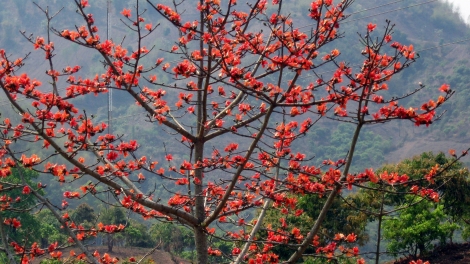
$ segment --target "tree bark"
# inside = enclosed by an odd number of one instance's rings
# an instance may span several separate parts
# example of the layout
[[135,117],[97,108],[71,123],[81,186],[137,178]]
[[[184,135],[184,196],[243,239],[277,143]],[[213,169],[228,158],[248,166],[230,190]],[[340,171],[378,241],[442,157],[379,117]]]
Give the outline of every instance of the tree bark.
[[15,264],[17,263],[14,256],[15,256],[9,247],[8,240],[7,242],[7,237],[5,233],[3,222],[3,217],[2,219],[2,223],[0,223],[0,229],[1,239],[3,243],[7,257],[9,261],[11,264]]
[[195,227],[194,229],[195,239],[196,256],[197,258],[196,263],[200,264],[204,264],[208,263],[208,250],[207,252],[208,246],[207,239],[207,235],[205,232],[204,228],[199,227]]
[[379,264],[380,253],[381,235],[381,226],[384,214],[383,215],[384,206],[385,192],[383,192],[382,195],[381,208],[378,223],[378,232],[377,236],[376,255],[376,259],[375,263],[378,264]]
[[111,252],[109,253],[113,252],[113,242],[114,242],[111,234],[107,234],[108,238],[107,236],[107,242],[108,252]]

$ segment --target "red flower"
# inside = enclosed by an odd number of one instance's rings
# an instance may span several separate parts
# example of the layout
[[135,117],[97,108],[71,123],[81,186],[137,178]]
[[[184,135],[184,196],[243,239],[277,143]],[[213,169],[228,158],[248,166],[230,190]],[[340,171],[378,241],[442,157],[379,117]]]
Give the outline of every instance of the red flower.
[[238,144],[234,143],[229,143],[231,144],[228,144],[224,150],[227,152],[231,152],[236,150],[238,148]]
[[240,254],[241,250],[238,248],[234,248],[232,251],[232,255],[236,255]]
[[367,25],[367,29],[369,33],[370,32],[374,31],[377,25],[375,24],[370,23]]
[[21,222],[19,221],[15,218],[13,218],[12,221],[12,226],[15,228],[19,228],[21,226]]
[[113,151],[107,154],[107,159],[111,161],[115,161],[113,160],[117,159],[118,155],[118,153]]
[[82,0],[81,3],[82,8],[84,8],[90,6],[88,2],[88,0]]
[[30,194],[31,192],[31,190],[29,186],[24,186],[22,193],[25,194]]
[[189,182],[187,178],[180,178],[182,179],[178,179],[175,183],[177,185],[185,185],[189,183]]
[[439,91],[443,92],[448,93],[451,91],[450,88],[451,87],[447,84],[443,84],[439,89]]
[[171,161],[173,158],[171,154],[167,154],[165,157],[165,158],[167,161]]
[[122,15],[128,18],[132,17],[131,16],[131,10],[129,9],[125,9],[125,7],[121,13]]
[[450,149],[449,152],[450,155],[456,157],[455,150],[454,149]]

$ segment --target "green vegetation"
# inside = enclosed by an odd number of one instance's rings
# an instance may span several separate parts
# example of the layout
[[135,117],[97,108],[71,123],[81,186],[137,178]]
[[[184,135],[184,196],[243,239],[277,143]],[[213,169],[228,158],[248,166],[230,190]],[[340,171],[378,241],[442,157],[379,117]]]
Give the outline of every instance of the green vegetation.
[[[31,245],[35,238],[41,238],[41,230],[36,228],[42,224],[42,222],[39,218],[32,214],[35,210],[36,201],[33,196],[24,194],[21,186],[23,183],[22,176],[26,184],[33,185],[32,180],[38,177],[38,173],[34,171],[21,168],[13,170],[12,169],[13,179],[6,183],[1,183],[3,189],[7,189],[7,191],[2,191],[2,195],[7,195],[11,197],[18,197],[11,203],[15,203],[15,211],[7,210],[1,210],[0,215],[1,223],[4,223],[6,219],[21,219],[21,228],[15,228],[14,225],[4,226],[6,232],[8,237],[15,241],[25,241],[26,245]],[[21,178],[19,170],[21,170]]]
[[183,251],[192,251],[194,247],[194,238],[191,231],[184,227],[180,226],[170,223],[163,223],[157,223],[152,226],[149,231],[151,238],[164,250],[169,252],[173,252],[180,255]]
[[[461,162],[455,162],[452,157],[448,158],[442,153],[436,154],[428,152],[396,164],[386,165],[376,171],[377,177],[386,177],[386,172],[397,172],[397,176],[406,175],[412,180],[416,180],[415,184],[424,188],[436,188],[441,198],[439,203],[431,201],[430,197],[425,198],[415,195],[402,196],[402,192],[408,192],[410,186],[405,186],[390,184],[383,180],[369,184],[367,189],[354,190],[343,194],[343,199],[334,200],[334,209],[328,212],[326,219],[323,225],[320,240],[324,243],[334,242],[335,233],[342,233],[346,235],[353,233],[358,236],[355,245],[362,246],[368,252],[376,251],[376,244],[379,239],[384,241],[378,252],[386,248],[391,255],[411,254],[415,256],[424,254],[437,243],[443,244],[453,241],[458,230],[463,230],[463,237],[468,240],[470,227],[470,209],[467,205],[470,200],[470,184],[469,173]],[[301,228],[311,225],[321,208],[323,198],[308,195],[299,199],[298,203],[305,213],[300,216],[283,219],[282,208],[273,209],[268,212],[268,222],[273,223],[272,229],[282,228],[282,222],[276,220],[281,218],[285,221]],[[429,182],[421,180],[435,165],[447,169],[435,177],[434,181]],[[279,247],[275,252],[282,258],[288,256],[295,248]],[[350,260],[338,258],[339,263],[346,263]]]
[[[347,142],[352,136],[354,132],[354,125],[343,123],[332,129],[326,126],[315,129],[307,138],[309,145],[316,146],[316,148],[310,150],[315,156],[319,164],[324,160],[329,160],[336,161],[340,159],[344,159],[347,155],[349,150],[349,146]],[[361,134],[358,142],[356,146],[357,150],[354,157],[352,171],[358,171],[372,167],[377,167],[381,165],[385,162],[385,157],[386,153],[394,149],[391,140],[370,130],[364,130]]]
[[433,248],[433,245],[437,239],[441,244],[445,244],[448,239],[450,240],[454,231],[460,227],[455,223],[451,223],[447,221],[447,216],[444,212],[443,205],[436,205],[428,200],[417,201],[415,197],[407,196],[408,203],[403,204],[406,208],[400,211],[396,217],[386,218],[383,225],[384,233],[384,238],[389,241],[387,249],[394,255],[403,254],[407,255],[410,254],[416,258],[418,254],[423,255]]
[[[461,162],[456,162],[452,157],[447,159],[443,153],[435,154],[429,152],[403,161],[395,165],[385,165],[376,173],[395,172],[399,175],[406,175],[418,185],[424,188],[436,188],[440,197],[439,203],[433,202],[431,197],[422,197],[414,195],[401,196],[396,194],[408,191],[408,187],[388,185],[381,181],[369,184],[369,189],[363,189],[347,198],[354,207],[364,208],[364,213],[369,214],[369,221],[378,220],[384,232],[384,236],[388,251],[395,255],[408,253],[414,256],[425,254],[437,242],[444,244],[448,241],[452,241],[456,230],[464,229],[469,230],[466,221],[470,212],[466,202],[470,200],[470,184],[469,173]],[[441,173],[426,181],[420,180],[425,175],[429,175],[432,170],[439,168],[446,169]],[[381,238],[371,237],[376,241]]]

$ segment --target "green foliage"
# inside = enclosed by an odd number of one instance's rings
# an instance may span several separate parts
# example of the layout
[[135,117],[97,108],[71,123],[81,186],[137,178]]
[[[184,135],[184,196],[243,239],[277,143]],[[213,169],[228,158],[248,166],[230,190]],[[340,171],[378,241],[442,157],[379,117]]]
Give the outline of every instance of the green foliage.
[[[367,215],[362,213],[351,207],[341,199],[335,199],[331,208],[327,213],[326,218],[323,222],[319,236],[321,245],[333,242],[334,234],[341,233],[347,235],[353,233],[357,236],[356,244],[361,245],[367,242],[369,238],[365,231],[367,220]],[[312,227],[327,198],[319,196],[315,194],[300,196],[297,202],[299,209],[303,210],[302,214],[297,216],[290,214],[285,215],[282,212],[284,208],[272,208],[268,210],[265,219],[265,223],[269,223],[269,227],[273,230],[281,230],[291,232],[291,229],[287,230],[281,225],[284,221],[288,224],[289,228],[296,227],[300,229],[304,233]],[[278,255],[280,260],[285,260],[297,249],[294,247],[289,247],[282,245],[274,248],[273,252]],[[307,254],[313,254],[313,251],[307,251]],[[317,262],[307,262],[310,263],[319,263]],[[325,260],[320,258],[321,262]],[[348,247],[352,245],[348,243]]]
[[[470,190],[468,178],[468,170],[463,168],[462,163],[453,161],[442,153],[436,155],[429,152],[403,161],[395,165],[387,165],[378,170],[377,174],[384,172],[396,172],[400,175],[407,174],[412,180],[416,180],[418,184],[429,185],[427,181],[421,179],[437,164],[442,168],[447,168],[444,172],[437,176],[430,188],[438,188],[439,192],[442,197],[442,204],[436,212],[429,207],[430,215],[443,221],[440,231],[444,232],[440,237],[451,238],[454,230],[458,228],[456,222],[464,216],[467,209],[466,202],[470,197]],[[354,232],[357,236],[357,244],[362,245],[368,241],[369,237],[366,228],[368,222],[376,220],[376,216],[367,212],[380,213],[382,203],[389,210],[410,203],[409,197],[404,197],[402,193],[409,190],[409,186],[401,186],[385,185],[383,181],[376,184],[370,184],[371,189],[362,189],[357,192],[345,195],[345,200],[336,199],[322,226],[322,242],[329,243],[336,233],[348,234]],[[304,214],[300,217],[288,217],[285,221],[304,230],[311,225],[320,211],[325,199],[314,195],[308,195],[299,199],[298,206],[304,210]],[[272,223],[272,229],[282,228],[279,220],[283,216],[276,209],[268,211],[266,222]],[[275,252],[282,259],[289,255],[294,249],[285,247],[275,248]],[[410,209],[404,213],[410,214],[419,213],[421,209],[419,207],[414,210]],[[427,200],[421,203],[428,205]],[[422,246],[418,242],[416,245]]]
[[71,214],[71,217],[75,223],[81,224],[85,227],[91,227],[93,223],[97,220],[97,216],[95,213],[93,208],[89,205],[85,203],[81,203]]
[[[108,225],[119,225],[121,224],[126,226],[128,222],[128,220],[123,209],[120,207],[115,207],[113,206],[103,212],[99,219],[103,224]],[[116,240],[120,240],[124,238],[122,233],[114,233],[112,234],[107,234],[106,237],[107,242],[108,252],[112,252],[115,244]]]
[[[343,123],[332,129],[325,127],[321,127],[315,130],[308,138],[313,146],[322,146],[312,150],[320,162],[327,159],[330,159],[334,161],[345,158],[349,150],[350,144],[349,140],[350,140],[354,132],[354,125]],[[354,171],[359,171],[365,169],[363,168],[378,166],[384,163],[385,159],[385,153],[392,149],[392,144],[390,140],[370,130],[364,130],[360,135],[356,148],[352,169]]]
[[[348,196],[346,200],[355,207],[364,210],[357,214],[368,221],[377,221],[381,215],[386,223],[382,223],[383,228],[388,227],[389,231],[386,242],[390,243],[389,249],[396,254],[403,249],[412,254],[417,254],[416,250],[423,252],[431,245],[433,238],[426,237],[430,243],[425,245],[416,240],[421,235],[412,233],[421,229],[425,232],[431,232],[430,226],[433,220],[442,229],[438,232],[447,232],[444,237],[452,239],[453,231],[459,228],[459,224],[468,210],[466,201],[470,199],[470,188],[469,173],[462,163],[456,161],[452,158],[447,158],[443,153],[435,154],[427,152],[412,158],[406,159],[399,163],[386,165],[376,171],[379,179],[382,173],[390,173],[395,172],[399,175],[406,175],[412,180],[413,184],[437,190],[441,198],[438,209],[435,210],[430,201],[424,201],[414,206],[412,201],[417,201],[417,196],[403,196],[403,193],[409,192],[410,186],[388,184],[381,180],[376,183],[370,183],[367,189],[361,189],[357,192]],[[443,171],[436,175],[431,182],[423,179],[433,167]],[[385,216],[395,209],[405,208],[411,206],[403,211],[399,211],[392,217],[386,218]],[[409,227],[408,233],[400,234],[401,231]],[[424,219],[422,223],[413,221],[413,219]],[[410,221],[404,226],[397,226],[407,221]],[[373,238],[372,232],[368,232]]]
[[[416,184],[427,185],[427,188],[437,188],[440,195],[443,199],[445,213],[458,217],[464,213],[464,209],[461,202],[469,201],[470,197],[470,189],[469,172],[467,168],[464,168],[462,162],[456,162],[451,158],[447,158],[444,153],[434,154],[431,152],[426,152],[410,159],[406,159],[398,164],[387,164],[377,171],[378,173],[386,171],[391,172],[395,172],[400,175],[407,174],[411,180],[417,180]],[[404,203],[403,196],[399,195],[386,195],[387,200],[385,204],[395,206]],[[423,177],[428,174],[431,169],[437,165],[440,170],[445,169],[430,182],[423,182]],[[406,186],[392,186],[393,190],[405,191],[409,188]]]
[[151,227],[149,232],[151,237],[164,250],[169,252],[173,252],[179,254],[185,251],[191,251],[194,247],[195,243],[192,231],[185,227],[176,225],[171,223],[159,223],[161,222],[155,224]]
[[450,4],[447,2],[445,3],[440,3],[438,4],[442,7],[448,7],[446,8],[435,8],[434,7],[432,16],[430,17],[431,21],[436,28],[442,29],[448,32],[460,32],[458,31],[462,29],[462,19],[458,13],[456,12],[455,11],[453,16],[449,16],[448,11],[450,8],[452,11],[452,7],[448,5]]
[[145,225],[136,221],[131,220],[130,224],[124,231],[124,236],[128,245],[131,246],[148,248],[156,246],[155,245],[155,240],[151,237],[149,232],[148,231],[148,227]]
[[358,262],[357,263],[358,258],[356,257],[343,256],[339,256],[331,259],[326,258],[320,258],[306,257],[303,263],[306,264],[322,264],[327,263],[346,264],[357,264]]
[[[470,201],[470,183],[468,177],[469,173],[460,162],[456,162],[451,158],[447,158],[443,153],[435,154],[428,152],[394,165],[386,165],[377,172],[394,171],[400,175],[406,174],[417,184],[423,184],[430,188],[437,188],[442,199],[438,206],[426,199],[414,204],[418,200],[422,199],[415,196],[407,196],[393,195],[389,193],[383,196],[385,206],[405,207],[394,216],[386,218],[383,224],[384,236],[389,241],[388,248],[395,255],[403,250],[412,255],[425,254],[436,240],[445,243],[447,239],[452,239],[454,231],[460,228],[457,223],[468,211],[465,201]],[[433,168],[446,169],[439,174],[429,183],[421,180]],[[364,200],[376,201],[378,193],[365,189],[362,193]],[[407,187],[389,186],[388,189],[401,192]],[[371,204],[371,208],[379,209],[379,204]]]
[[[331,208],[327,213],[326,218],[322,227],[322,233],[324,236],[323,241],[328,243],[333,241],[332,239],[336,233],[342,233],[346,235],[353,233],[357,235],[357,244],[362,245],[370,239],[365,232],[365,228],[367,221],[367,216],[354,208],[351,207],[341,199],[335,199]],[[318,215],[322,208],[322,205],[326,202],[326,197],[321,198],[316,195],[308,195],[299,199],[299,207],[304,210],[305,215],[311,219],[310,222],[313,222]]]
[[108,225],[110,224],[117,225],[121,224],[126,225],[128,221],[126,216],[124,210],[120,207],[111,206],[110,208],[101,213],[100,218],[99,220],[104,224]]
[[62,226],[59,222],[49,210],[42,210],[35,215],[38,222],[40,223],[37,228],[40,234],[41,247],[43,248],[47,247],[50,243],[57,242],[61,244],[66,242],[68,238],[68,234],[60,227]]
[[[31,210],[33,210],[36,203],[34,196],[30,194],[26,195],[22,193],[23,177],[25,183],[31,186],[34,186],[32,180],[38,177],[38,173],[34,171],[21,168],[16,168],[12,170],[12,176],[8,183],[2,183],[7,190],[9,186],[11,189],[4,191],[5,190],[0,191],[1,195],[6,195],[13,198],[17,197],[13,205],[15,210],[2,211],[0,214],[2,223],[5,218],[15,218],[21,220],[21,227],[17,229],[10,227],[5,227],[5,230],[9,238],[14,241],[24,241],[28,246],[37,239],[42,237],[40,229],[36,228],[42,224],[40,219],[31,214]],[[20,175],[20,171],[21,169],[21,177]]]
[[63,262],[63,261],[52,259],[48,259],[50,260],[43,260],[39,263],[42,264],[62,264]]
[[399,212],[397,216],[387,218],[383,224],[384,234],[384,238],[389,241],[388,250],[396,255],[404,250],[404,251],[417,257],[418,253],[422,255],[431,249],[434,241],[439,240],[441,244],[446,243],[446,240],[450,238],[454,230],[458,229],[458,225],[454,223],[450,223],[446,221],[447,217],[444,212],[443,205],[437,205],[424,199],[416,203],[416,197],[412,196],[407,196],[408,204],[405,204],[406,208]]

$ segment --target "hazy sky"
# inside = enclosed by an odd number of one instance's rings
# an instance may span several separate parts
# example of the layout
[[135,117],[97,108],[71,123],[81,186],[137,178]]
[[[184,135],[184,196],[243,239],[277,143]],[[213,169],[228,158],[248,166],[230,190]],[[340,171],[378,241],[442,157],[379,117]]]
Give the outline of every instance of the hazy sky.
[[470,21],[468,21],[468,17],[470,16],[470,0],[446,0],[449,2],[453,3],[454,6],[459,7],[462,16],[467,23],[470,23]]

